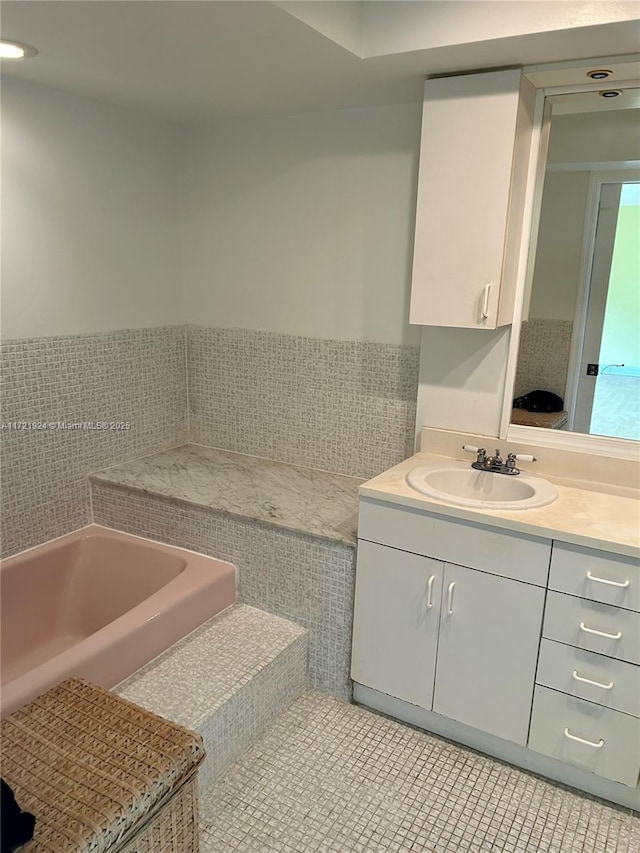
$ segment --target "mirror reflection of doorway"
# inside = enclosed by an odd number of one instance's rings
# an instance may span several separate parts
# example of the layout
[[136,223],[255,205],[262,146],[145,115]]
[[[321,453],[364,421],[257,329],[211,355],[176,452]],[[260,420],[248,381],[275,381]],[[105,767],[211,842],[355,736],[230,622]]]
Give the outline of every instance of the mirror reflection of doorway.
[[576,318],[576,329],[583,332],[579,347],[573,348],[576,355],[570,368],[574,375],[575,400],[572,430],[580,432],[640,440],[640,184],[636,181],[616,181],[606,178],[598,183],[596,225],[590,269],[584,289],[584,296]]
[[[640,238],[637,197],[640,174],[640,139],[638,132],[640,89],[634,80],[616,99],[604,99],[598,91],[550,95],[545,102],[547,117],[544,132],[549,135],[546,155],[539,165],[538,184],[519,340],[511,422],[518,425],[596,434],[627,440],[640,440],[639,329],[630,325],[640,315]],[[609,295],[609,275],[627,267],[625,298],[621,298],[618,284]],[[603,207],[610,207],[608,226],[602,221],[596,229],[601,187],[618,184],[618,188],[606,189]],[[548,397],[521,401],[536,390],[550,392],[561,400]],[[596,233],[603,248],[593,258]],[[586,376],[589,365],[597,365],[598,376]],[[636,344],[620,353],[620,344],[636,340]],[[589,300],[592,269],[594,274],[594,293]],[[622,228],[617,246],[618,218]],[[595,333],[585,335],[587,324]],[[603,240],[608,227],[609,240]]]

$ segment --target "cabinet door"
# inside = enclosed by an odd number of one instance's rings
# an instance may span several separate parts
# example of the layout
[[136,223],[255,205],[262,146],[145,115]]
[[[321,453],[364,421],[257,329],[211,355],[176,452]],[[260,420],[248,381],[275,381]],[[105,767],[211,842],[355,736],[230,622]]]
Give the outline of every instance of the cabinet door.
[[410,321],[417,324],[491,329],[514,320],[500,305],[500,289],[509,290],[507,301],[511,308],[515,280],[503,281],[504,272],[513,280],[522,224],[521,197],[529,156],[529,144],[534,91],[518,70],[503,71],[428,80],[425,85],[411,301]]
[[545,593],[541,588],[461,567],[445,564],[439,646],[433,711],[515,743],[526,744],[531,709]]
[[362,541],[358,544],[352,656],[352,678],[359,683],[430,710],[432,705],[443,568],[443,563],[395,549]]

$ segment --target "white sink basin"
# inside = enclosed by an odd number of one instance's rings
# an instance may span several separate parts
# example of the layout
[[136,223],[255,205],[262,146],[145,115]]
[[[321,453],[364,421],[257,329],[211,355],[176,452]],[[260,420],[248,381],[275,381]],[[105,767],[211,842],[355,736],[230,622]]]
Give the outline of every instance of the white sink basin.
[[465,463],[451,463],[447,465],[431,465],[419,466],[411,470],[406,477],[408,484],[417,491],[440,500],[457,505],[491,509],[522,510],[536,508],[549,504],[557,498],[557,491],[551,483],[539,477],[526,474],[506,475],[475,470]]

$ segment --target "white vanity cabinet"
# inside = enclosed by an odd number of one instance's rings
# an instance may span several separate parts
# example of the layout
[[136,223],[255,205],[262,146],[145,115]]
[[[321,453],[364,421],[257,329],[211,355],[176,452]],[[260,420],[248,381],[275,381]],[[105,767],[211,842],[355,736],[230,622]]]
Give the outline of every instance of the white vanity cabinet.
[[529,745],[530,749],[630,787],[637,786],[640,770],[640,568],[636,561],[588,548],[554,542],[540,656],[537,673]]
[[355,700],[400,719],[631,808],[640,809],[640,566],[634,558],[496,527],[483,515],[480,523],[363,495],[360,500],[352,668]]
[[513,307],[524,206],[523,199],[529,160],[535,90],[518,69],[427,80],[425,84],[412,281],[410,321],[415,324],[490,329],[513,322]]
[[[551,544],[542,538],[514,535],[470,524],[365,501],[361,502],[355,600],[352,678],[359,684],[524,746],[528,733]],[[466,563],[467,567],[442,560],[444,553]],[[410,551],[394,547],[404,540]]]
[[444,563],[415,554],[361,540],[358,545],[358,556],[355,610],[355,623],[352,651],[352,677],[358,682],[392,696],[425,708],[431,708],[433,696]]
[[443,596],[433,711],[472,727],[516,743],[526,744],[529,725],[544,601],[544,589],[524,583],[459,566],[445,564]]

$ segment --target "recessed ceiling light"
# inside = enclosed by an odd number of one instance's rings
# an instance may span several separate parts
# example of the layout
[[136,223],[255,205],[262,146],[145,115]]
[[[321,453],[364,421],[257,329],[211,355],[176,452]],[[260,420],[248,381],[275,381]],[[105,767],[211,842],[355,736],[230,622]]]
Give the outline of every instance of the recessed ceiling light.
[[38,52],[35,48],[18,42],[2,39],[4,40],[0,40],[0,59],[21,59],[35,56]]
[[622,94],[622,90],[608,90],[599,92],[599,95],[604,98],[614,98]]
[[595,80],[605,79],[612,75],[612,71],[604,69],[598,69],[587,72],[587,76]]

